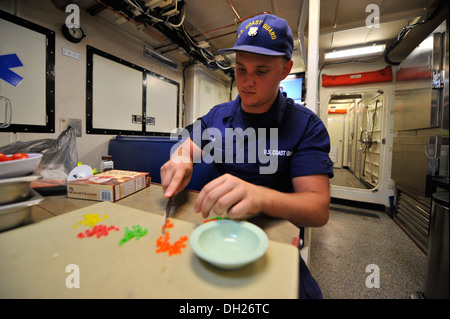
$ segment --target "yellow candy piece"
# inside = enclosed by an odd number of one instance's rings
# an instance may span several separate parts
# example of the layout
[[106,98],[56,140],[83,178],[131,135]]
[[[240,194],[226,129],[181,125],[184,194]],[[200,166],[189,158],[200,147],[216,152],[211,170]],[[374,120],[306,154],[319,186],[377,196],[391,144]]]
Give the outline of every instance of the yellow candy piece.
[[[99,222],[109,217],[106,215],[105,214],[103,218],[100,218],[99,214],[85,214],[82,216],[86,219],[84,221],[82,220],[77,223],[80,225],[85,224],[83,225],[88,226],[92,227]],[[78,226],[74,226],[75,229]]]

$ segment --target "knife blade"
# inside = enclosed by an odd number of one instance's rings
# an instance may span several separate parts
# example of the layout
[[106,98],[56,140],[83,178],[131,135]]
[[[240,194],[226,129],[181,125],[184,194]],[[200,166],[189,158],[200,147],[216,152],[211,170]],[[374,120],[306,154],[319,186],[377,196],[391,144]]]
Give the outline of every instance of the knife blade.
[[164,234],[166,229],[167,224],[167,220],[170,214],[172,205],[173,197],[172,195],[168,200],[166,207],[166,208],[163,219],[162,233]]

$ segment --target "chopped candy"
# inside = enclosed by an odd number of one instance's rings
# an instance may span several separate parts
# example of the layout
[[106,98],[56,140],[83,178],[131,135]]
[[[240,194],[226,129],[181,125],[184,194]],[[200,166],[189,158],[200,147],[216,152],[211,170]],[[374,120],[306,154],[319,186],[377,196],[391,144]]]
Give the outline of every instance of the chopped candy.
[[104,215],[101,219],[99,214],[84,214],[83,216],[85,219],[78,222],[78,225],[75,225],[72,227],[77,228],[79,224],[80,225],[83,225],[92,227],[96,224],[108,218],[108,215]]
[[164,252],[168,252],[169,256],[173,255],[174,254],[180,254],[182,249],[186,247],[185,243],[188,239],[187,236],[181,236],[179,240],[172,244],[170,242],[170,236],[169,232],[167,232],[163,235],[165,236],[161,236],[157,239],[156,244],[159,248],[155,251],[158,253]]
[[[173,223],[171,223],[169,219],[167,219],[165,225],[166,223],[166,227],[165,228],[172,228],[174,226]],[[162,230],[164,230],[164,225],[162,226]]]
[[147,234],[147,228],[143,229],[142,228],[142,227],[138,225],[136,226],[132,226],[132,230],[127,227],[125,227],[125,232],[122,238],[119,243],[119,247],[120,246],[124,243],[135,237],[137,241],[138,240]]
[[205,223],[217,220],[224,220],[229,219],[228,217],[224,217],[216,216],[218,217],[214,217],[210,219],[204,221],[204,223]]
[[107,227],[106,225],[96,225],[91,229],[87,229],[84,233],[82,232],[78,233],[77,236],[79,238],[91,237],[95,236],[99,238],[103,236],[107,236],[111,230],[119,231],[119,228],[112,226]]

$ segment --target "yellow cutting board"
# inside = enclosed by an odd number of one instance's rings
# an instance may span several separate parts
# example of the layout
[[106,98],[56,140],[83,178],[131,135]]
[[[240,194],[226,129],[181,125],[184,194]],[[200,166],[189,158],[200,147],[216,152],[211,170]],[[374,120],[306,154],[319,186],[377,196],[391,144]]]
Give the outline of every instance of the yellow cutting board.
[[[299,252],[293,245],[269,241],[268,250],[264,256],[252,264],[237,270],[220,270],[199,259],[190,248],[188,240],[182,253],[170,256],[166,253],[157,253],[156,241],[161,236],[162,216],[113,203],[103,202],[0,234],[0,298],[193,298],[203,298],[207,299],[222,298],[244,299],[249,298],[297,298]],[[78,222],[85,220],[84,215],[98,214],[100,218],[108,216],[97,224],[118,227],[119,231],[111,230],[107,236],[78,238],[77,234],[91,228]],[[171,219],[174,226],[168,230],[172,243],[182,236],[189,236],[197,225],[176,219]],[[130,230],[134,224],[147,229],[147,234],[139,239],[133,238],[119,246],[127,226]]]

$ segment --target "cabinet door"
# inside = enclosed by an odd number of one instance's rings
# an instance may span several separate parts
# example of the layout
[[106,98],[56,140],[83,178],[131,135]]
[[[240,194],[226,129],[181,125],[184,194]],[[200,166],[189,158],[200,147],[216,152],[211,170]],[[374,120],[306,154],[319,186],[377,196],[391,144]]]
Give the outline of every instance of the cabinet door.
[[408,190],[413,191],[419,195],[425,197],[430,197],[434,189],[432,184],[429,179],[435,172],[436,167],[434,159],[439,158],[440,140],[440,136],[430,135],[418,135],[416,136],[399,136],[394,138],[393,145],[393,151],[391,177],[397,184],[407,187]]
[[179,106],[178,95],[179,87],[178,83],[169,80],[159,76],[148,73],[146,75],[146,132],[154,132],[169,133],[173,130],[178,127]]
[[54,75],[55,55],[55,33],[51,30],[0,10],[0,97],[0,132],[26,132],[53,133],[55,124],[55,79]]
[[93,70],[92,103],[92,127],[98,130],[142,131],[142,124],[138,123],[132,121],[132,114],[142,114],[142,95],[143,97],[142,86],[143,76],[141,71],[134,69],[98,55],[94,54],[93,59]]
[[442,42],[442,35],[439,33],[433,33],[416,48],[410,54],[402,63],[396,73],[395,107],[394,108],[394,131],[399,131],[431,128],[440,126],[440,105],[442,98],[442,89],[438,84],[436,88],[434,82],[435,76],[441,69],[441,63],[442,59],[440,55]]

